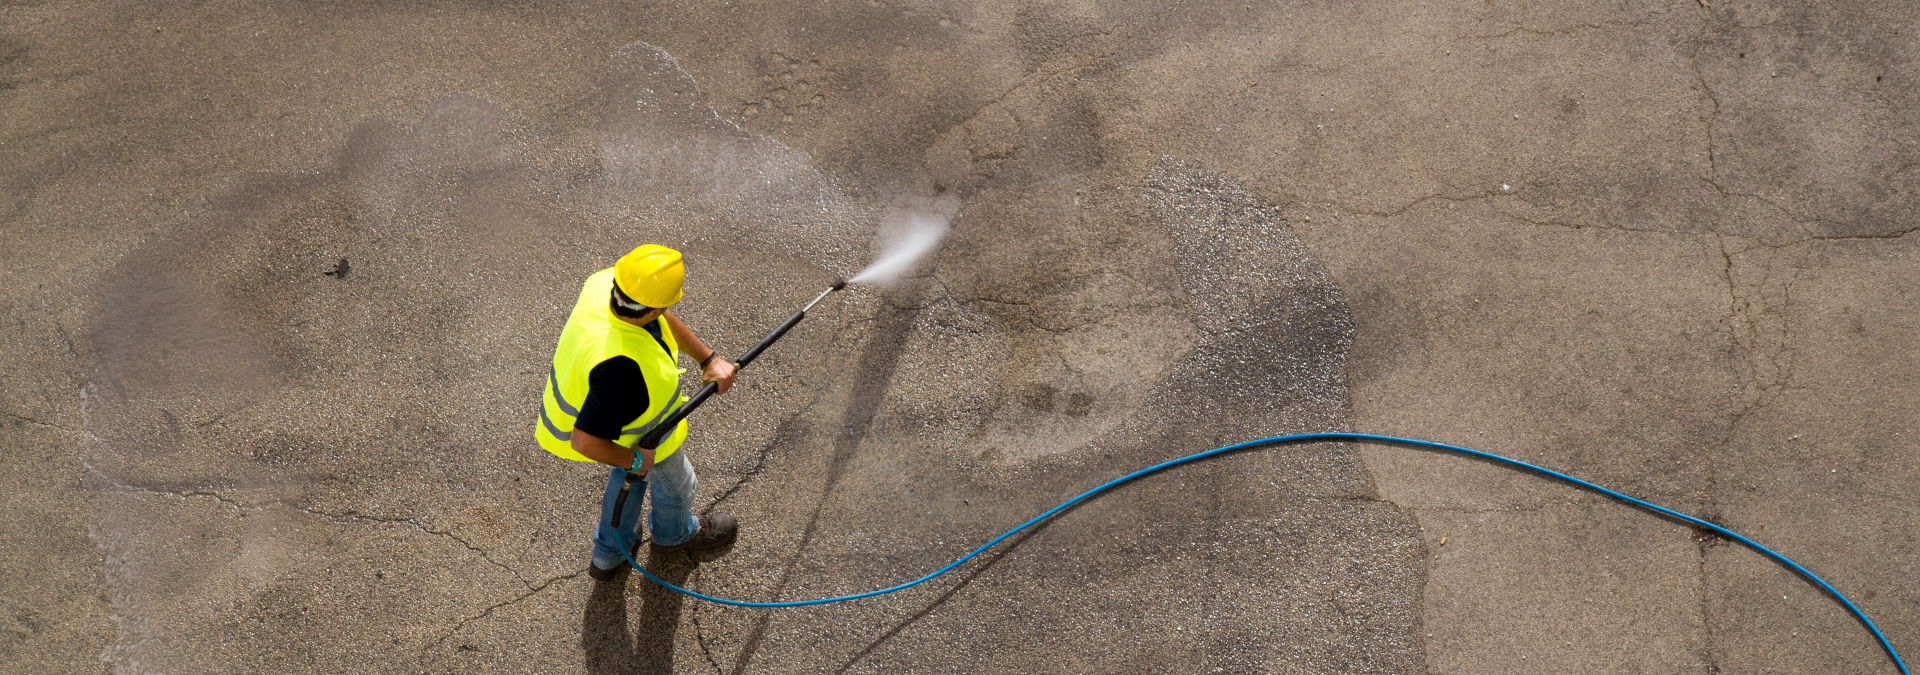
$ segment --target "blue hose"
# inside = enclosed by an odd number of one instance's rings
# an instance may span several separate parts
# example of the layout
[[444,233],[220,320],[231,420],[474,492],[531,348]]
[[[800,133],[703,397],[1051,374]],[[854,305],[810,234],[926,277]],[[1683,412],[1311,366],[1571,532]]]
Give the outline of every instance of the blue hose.
[[1820,577],[1788,558],[1750,539],[1714,523],[1633,497],[1572,476],[1521,461],[1477,450],[1429,441],[1363,433],[1323,432],[1276,436],[1221,447],[1162,462],[1113,479],[1080,494],[1003,533],[956,560],[924,576],[898,585],[856,594],[818,599],[772,602],[739,601],[710,596],[667,582],[648,571],[627,555],[628,562],[649,580],[661,586],[688,596],[721,604],[745,607],[794,607],[847,601],[890,593],[920,584],[952,570],[1010,537],[1073,505],[1126,482],[1175,466],[1226,453],[1263,445],[1320,440],[1341,441],[1371,441],[1414,446],[1449,451],[1490,460],[1555,478],[1627,503],[1713,531],[1763,554],[1816,584],[1839,602],[1871,632],[1902,675],[1911,675],[1895,648],[1871,620],[1846,597]]

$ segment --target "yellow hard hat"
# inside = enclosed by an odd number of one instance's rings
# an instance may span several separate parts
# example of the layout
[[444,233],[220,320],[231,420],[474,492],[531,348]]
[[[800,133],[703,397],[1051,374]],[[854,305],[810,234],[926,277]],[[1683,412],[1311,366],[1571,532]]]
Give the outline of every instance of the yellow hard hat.
[[660,308],[670,307],[681,299],[684,270],[681,252],[655,244],[646,244],[636,248],[616,261],[614,278],[617,288],[629,298],[649,307]]

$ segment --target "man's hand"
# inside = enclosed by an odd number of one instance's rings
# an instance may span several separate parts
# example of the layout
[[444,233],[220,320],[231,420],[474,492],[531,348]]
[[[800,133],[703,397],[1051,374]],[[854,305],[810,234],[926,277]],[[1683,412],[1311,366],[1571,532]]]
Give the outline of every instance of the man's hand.
[[667,310],[663,314],[680,348],[690,355],[706,354],[702,368],[704,382],[714,382],[718,384],[716,393],[724,393],[730,389],[735,377],[736,365],[721,357],[697,337],[692,330],[671,311]]
[[726,359],[715,355],[703,369],[703,382],[714,382],[718,384],[717,393],[726,393],[733,383],[736,375],[736,368],[734,364]]
[[649,472],[654,464],[654,452],[641,448],[636,444],[632,451],[634,458],[632,464],[628,469],[629,473],[637,474],[643,476]]

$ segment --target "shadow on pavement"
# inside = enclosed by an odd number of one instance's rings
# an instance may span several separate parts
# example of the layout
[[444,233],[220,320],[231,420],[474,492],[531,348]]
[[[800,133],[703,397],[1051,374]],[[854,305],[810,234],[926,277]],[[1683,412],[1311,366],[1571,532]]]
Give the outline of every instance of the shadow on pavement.
[[[631,570],[610,581],[594,583],[583,617],[582,643],[588,673],[671,673],[674,669],[675,641],[685,597],[652,583]],[[660,578],[681,586],[699,562],[687,555],[654,551],[645,546],[649,553],[643,564]],[[630,633],[628,626],[627,591],[629,581],[639,587],[639,626]]]

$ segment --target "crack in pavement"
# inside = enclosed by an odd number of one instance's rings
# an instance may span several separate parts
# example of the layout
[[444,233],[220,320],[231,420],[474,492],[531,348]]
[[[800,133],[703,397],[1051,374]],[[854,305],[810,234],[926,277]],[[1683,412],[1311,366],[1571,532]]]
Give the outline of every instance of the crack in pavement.
[[114,487],[131,492],[184,500],[191,498],[210,498],[241,512],[264,512],[278,506],[289,510],[337,523],[372,523],[386,525],[402,525],[452,540],[478,555],[488,563],[506,572],[524,585],[532,587],[532,583],[516,569],[495,559],[486,551],[465,538],[450,531],[436,529],[421,522],[415,517],[400,517],[365,515],[353,512],[333,513],[278,500],[271,501],[263,505],[246,503],[207,489],[168,490],[132,484],[115,478],[88,463],[82,462],[83,467]]
[[1676,11],[1670,8],[1663,10],[1649,13],[1634,20],[1596,23],[1575,23],[1553,28],[1537,28],[1520,24],[1505,24],[1507,29],[1497,33],[1459,36],[1447,36],[1419,33],[1424,37],[1445,42],[1456,42],[1464,40],[1483,41],[1505,38],[1515,35],[1558,36],[1593,30],[1599,30],[1633,28],[1642,28],[1652,24],[1656,19]]
[[[1793,285],[1799,278],[1800,266],[1790,266],[1791,275],[1776,282],[1774,268],[1778,260],[1770,259],[1749,264],[1758,268],[1760,278],[1742,285],[1736,278],[1738,260],[1746,251],[1730,252],[1722,237],[1722,278],[1726,281],[1730,299],[1729,311],[1725,319],[1731,337],[1746,359],[1745,383],[1753,392],[1748,407],[1761,405],[1779,394],[1792,389],[1793,354],[1791,326],[1786,314],[1793,301]],[[1779,288],[1778,308],[1767,301],[1769,285]]]
[[[1106,53],[1084,63],[1072,64],[1044,72],[1038,70],[1023,77],[1017,82],[1001,91],[965,117],[933,136],[935,146],[951,132],[958,130],[971,136],[972,132],[969,126],[988,111],[1000,106],[1015,93],[1032,85],[1045,82],[1067,72],[1078,71],[1092,66],[1107,57]],[[971,144],[968,144],[970,159],[979,159],[973,153]]]
[[[1419,511],[1427,512],[1453,513],[1463,515],[1484,515],[1526,513],[1538,513],[1558,508],[1571,508],[1588,509],[1593,507],[1594,503],[1566,502],[1523,504],[1484,508],[1440,506],[1420,506]],[[1399,504],[1385,500],[1365,500],[1369,501],[1378,501],[1403,508]],[[1605,499],[1596,494],[1594,500]]]
[[1709,9],[1695,38],[1695,45],[1689,55],[1691,66],[1697,83],[1711,105],[1711,109],[1703,121],[1705,126],[1705,140],[1708,164],[1707,183],[1724,196],[1727,192],[1718,182],[1716,148],[1714,138],[1715,123],[1721,112],[1721,104],[1717,95],[1708,83],[1700,64],[1700,53],[1706,45],[1706,37],[1713,24],[1712,13]]
[[[1899,240],[1920,231],[1920,225],[1902,230],[1880,234],[1812,236],[1806,238],[1775,245],[1762,242],[1755,242],[1755,246],[1776,249],[1782,249],[1803,244],[1819,242],[1835,242],[1877,240]],[[1817,218],[1810,220],[1817,223],[1832,222]]]
[[476,554],[489,563],[507,572],[524,585],[531,587],[532,583],[520,574],[518,570],[492,558],[488,552],[453,532],[433,528],[412,517],[403,518],[386,516],[363,515],[351,511],[338,514],[292,505],[286,505],[301,512],[335,522],[361,522],[391,525],[405,525],[421,531],[445,537],[457,542]]
[[570,573],[549,578],[536,585],[532,585],[528,590],[511,599],[496,603],[488,607],[478,614],[458,622],[451,630],[437,638],[430,647],[437,647],[445,642],[449,638],[470,624],[492,614],[497,609],[517,603],[539,593],[558,581],[576,578],[587,571],[587,567],[583,567]]
[[183,500],[195,497],[204,497],[211,498],[239,511],[259,510],[259,507],[253,507],[211,491],[199,489],[181,491],[160,489],[128,483],[118,480],[83,460],[81,464],[84,470],[91,472],[110,485],[130,492]]
[[[1713,30],[1715,23],[1712,11],[1708,9],[1689,56],[1690,65],[1701,93],[1706,97],[1710,108],[1703,118],[1707,167],[1707,176],[1702,180],[1722,198],[1742,197],[1755,200],[1787,216],[1802,232],[1803,238],[1781,244],[1753,243],[1757,246],[1779,248],[1819,241],[1843,241],[1865,239],[1899,239],[1920,230],[1915,227],[1883,234],[1827,236],[1815,235],[1807,228],[1807,224],[1821,224],[1839,222],[1816,215],[1804,215],[1770,198],[1757,194],[1732,191],[1720,182],[1718,171],[1718,155],[1715,137],[1717,121],[1722,112],[1723,104],[1707,78],[1700,62],[1700,53],[1706,47],[1708,34]],[[1729,25],[1741,30],[1765,27],[1740,24],[1736,22]]]
[[[1293,194],[1281,192],[1260,195],[1269,203],[1294,205],[1306,208],[1317,208],[1348,216],[1387,218],[1402,216],[1429,202],[1440,201],[1458,204],[1518,196],[1511,192],[1487,190],[1465,194],[1440,192],[1423,195],[1399,205],[1383,209],[1374,209],[1332,200],[1308,199]],[[1611,225],[1529,217],[1504,208],[1492,209],[1493,216],[1532,226],[1580,231],[1598,230],[1677,237],[1698,236],[1672,230]]]
[[1709,572],[1707,557],[1711,546],[1722,540],[1716,537],[1695,537],[1698,560],[1697,570],[1698,582],[1698,609],[1701,619],[1703,635],[1700,658],[1705,664],[1708,673],[1721,672],[1713,648],[1712,625],[1709,615],[1708,578]]
[[[694,630],[696,642],[706,660],[713,668],[715,673],[725,673],[724,668],[720,665],[707,644],[705,630],[700,620],[700,609],[702,605],[696,605],[689,614]],[[696,566],[693,572],[696,581],[688,584],[689,588],[696,588],[699,570]]]
[[[954,306],[972,312],[971,306],[977,303],[1000,305],[1021,309],[1019,320],[1036,329],[1056,335],[1068,334],[1086,326],[1110,324],[1108,319],[1091,319],[1059,327],[1048,325],[1042,318],[1042,313],[1037,301],[1018,300],[1001,297],[973,296],[962,296],[953,292],[947,282],[937,275],[940,270],[936,269],[925,277],[940,289],[942,299]],[[1056,284],[1074,284],[1111,273],[1103,270],[1057,277]],[[926,309],[940,301],[934,300],[912,309]],[[1121,272],[1118,276],[1131,277]]]
[[[1710,225],[1722,263],[1719,271],[1729,297],[1727,314],[1722,319],[1732,344],[1744,354],[1744,380],[1752,396],[1729,418],[1716,443],[1702,450],[1705,475],[1699,495],[1704,512],[1713,512],[1718,485],[1715,457],[1725,454],[1745,420],[1770,402],[1770,395],[1784,391],[1789,373],[1774,373],[1781,379],[1772,383],[1764,382],[1755,359],[1760,339],[1759,328],[1752,313],[1760,310],[1736,278],[1736,258],[1753,249],[1747,248],[1736,252],[1729,248],[1729,239],[1715,223]],[[1691,58],[1696,79],[1713,108],[1705,120],[1708,163],[1708,175],[1704,181],[1724,199],[1743,197],[1755,199],[1785,214],[1807,233],[1803,221],[1787,208],[1763,197],[1730,192],[1718,183],[1717,156],[1714,141],[1714,124],[1721,110],[1720,101],[1709,85],[1700,66],[1698,53],[1704,48],[1706,34],[1712,28],[1713,18],[1710,9],[1700,31]],[[1720,671],[1714,651],[1715,637],[1709,610],[1710,571],[1707,558],[1712,541],[1702,539],[1697,542],[1698,608],[1701,618],[1702,644],[1699,656],[1709,672]],[[1781,348],[1785,349],[1790,340],[1784,317],[1781,322]],[[1764,293],[1764,287],[1753,289],[1753,293]],[[1777,370],[1779,361],[1771,359]]]
[[80,430],[44,421],[34,417],[7,410],[0,410],[0,415],[22,421],[26,423],[50,428],[69,433],[78,433]]
[[811,404],[790,415],[783,421],[773,436],[760,450],[753,466],[731,485],[707,503],[703,511],[708,512],[729,498],[762,472],[775,447],[794,438],[799,434],[793,428],[802,416],[810,412],[814,406]]
[[1562,228],[1577,231],[1598,230],[1663,235],[1671,237],[1684,237],[1689,235],[1675,231],[1646,228],[1637,228],[1622,226],[1600,225],[1554,220],[1545,220],[1531,218],[1500,209],[1496,215],[1507,219],[1533,226],[1549,228]]
[[[1428,202],[1441,201],[1452,203],[1464,203],[1517,196],[1513,193],[1490,190],[1471,194],[1433,193],[1421,196],[1400,205],[1384,209],[1372,209],[1332,200],[1310,199],[1278,191],[1261,197],[1271,203],[1293,205],[1305,208],[1317,208],[1348,216],[1388,218],[1401,216]],[[1504,208],[1492,210],[1493,216],[1532,226],[1580,231],[1596,230],[1680,237],[1698,236],[1693,234],[1666,229],[1642,228],[1530,217]]]
[[[1101,46],[1099,53],[1088,59],[1045,71],[1038,69],[1021,77],[1018,81],[1007,87],[979,106],[965,117],[933,135],[933,141],[928,147],[936,145],[949,134],[958,129],[972,136],[972,131],[966,128],[988,111],[1001,105],[1016,93],[1031,86],[1053,80],[1064,74],[1079,72],[1098,65],[1114,56],[1117,50],[1111,43],[1116,40],[1123,42],[1138,31],[1160,27],[1161,20],[1182,8],[1189,0],[1179,0],[1134,27],[1119,27],[1093,31],[1078,35],[1075,39],[1092,38],[1097,42],[1109,43]],[[973,150],[970,144],[968,150],[971,158]],[[1019,120],[1015,116],[1014,123],[1019,125]]]
[[1335,210],[1352,215],[1359,215],[1375,217],[1397,217],[1424,203],[1437,200],[1458,203],[1477,201],[1503,196],[1491,190],[1485,190],[1480,192],[1463,195],[1455,195],[1444,193],[1433,193],[1421,196],[1398,207],[1382,211],[1377,211],[1330,201],[1324,203]]

